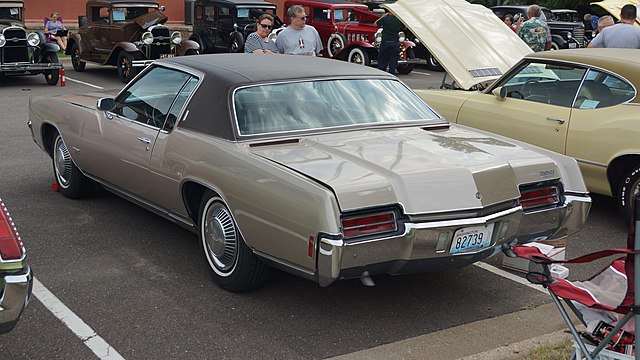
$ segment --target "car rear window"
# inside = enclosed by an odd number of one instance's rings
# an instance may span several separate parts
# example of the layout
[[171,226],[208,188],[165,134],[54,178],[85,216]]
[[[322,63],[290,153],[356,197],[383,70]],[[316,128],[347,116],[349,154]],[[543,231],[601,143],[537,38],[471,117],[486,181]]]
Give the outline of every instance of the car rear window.
[[385,79],[350,80],[340,79],[338,80],[308,81],[280,84],[272,84],[255,86],[238,89],[234,95],[234,105],[239,135],[257,135],[364,125],[386,125],[420,121],[442,121],[418,96],[398,81]]

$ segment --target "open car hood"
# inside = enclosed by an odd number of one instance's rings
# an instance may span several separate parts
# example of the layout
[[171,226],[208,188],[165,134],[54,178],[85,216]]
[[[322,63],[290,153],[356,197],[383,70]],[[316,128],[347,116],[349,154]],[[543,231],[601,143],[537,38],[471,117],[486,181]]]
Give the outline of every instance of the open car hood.
[[134,21],[144,29],[146,29],[154,25],[159,24],[165,23],[169,18],[157,9],[156,11],[150,12],[136,18]]
[[[590,5],[597,6],[608,12],[616,21],[620,21],[620,12],[623,6],[627,4],[631,4],[636,6],[637,9],[639,4],[639,0],[602,0],[604,1],[592,2],[591,1]],[[636,18],[634,25],[640,27],[640,18]]]
[[491,82],[503,74],[532,50],[489,9],[482,5],[472,4],[464,0],[398,0],[398,2],[380,5],[397,16],[421,42],[453,78],[459,87],[467,90],[480,83]]

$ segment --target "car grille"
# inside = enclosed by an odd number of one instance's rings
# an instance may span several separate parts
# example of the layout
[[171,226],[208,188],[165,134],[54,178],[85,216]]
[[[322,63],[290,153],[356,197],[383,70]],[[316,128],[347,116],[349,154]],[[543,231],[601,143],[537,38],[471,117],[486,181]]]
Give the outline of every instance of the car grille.
[[29,62],[28,44],[27,43],[25,30],[19,28],[15,29],[8,29],[3,32],[6,40],[6,44],[2,49],[1,57],[2,63],[6,63]]
[[151,30],[154,37],[154,41],[151,47],[149,55],[150,59],[158,59],[161,54],[171,54],[171,48],[170,33],[168,28],[164,27],[157,27]]
[[580,27],[577,27],[573,29],[572,34],[573,38],[578,42],[580,46],[584,46],[584,36],[585,32],[584,28]]

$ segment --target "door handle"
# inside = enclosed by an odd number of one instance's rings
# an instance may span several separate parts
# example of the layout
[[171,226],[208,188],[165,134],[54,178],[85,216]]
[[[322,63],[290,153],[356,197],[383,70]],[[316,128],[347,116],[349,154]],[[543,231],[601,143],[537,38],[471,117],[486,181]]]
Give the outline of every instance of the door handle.
[[151,140],[148,138],[140,136],[141,137],[137,137],[138,140],[145,144],[150,144]]
[[561,118],[551,117],[546,117],[546,119],[551,121],[555,121],[559,124],[561,125],[565,123],[565,120]]

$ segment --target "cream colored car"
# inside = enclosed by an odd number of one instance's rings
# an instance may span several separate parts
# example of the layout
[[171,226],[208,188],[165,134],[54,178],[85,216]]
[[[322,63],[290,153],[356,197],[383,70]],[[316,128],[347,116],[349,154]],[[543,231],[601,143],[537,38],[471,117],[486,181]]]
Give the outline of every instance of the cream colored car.
[[96,183],[196,233],[215,282],[228,291],[250,290],[265,281],[270,266],[282,269],[327,286],[340,279],[362,278],[368,281],[377,274],[403,274],[461,267],[496,254],[512,245],[540,239],[559,239],[577,232],[584,224],[591,202],[576,162],[571,158],[514,140],[446,122],[395,76],[376,69],[319,57],[212,54],[156,60],[113,98],[92,94],[33,97],[30,102],[30,125],[35,142],[51,157],[59,193],[71,198],[88,196]]
[[[521,140],[573,157],[578,161],[588,188],[591,192],[615,197],[625,218],[630,218],[631,195],[638,192],[640,181],[640,146],[637,141],[640,130],[640,100],[637,96],[637,87],[640,83],[640,51],[628,49],[579,49],[534,53],[509,29],[492,14],[462,0],[433,0],[424,5],[418,0],[400,0],[394,4],[385,5],[403,21],[435,55],[454,81],[446,86],[457,90],[417,90],[418,94],[448,120]],[[444,15],[455,10],[461,15],[453,19]]]

